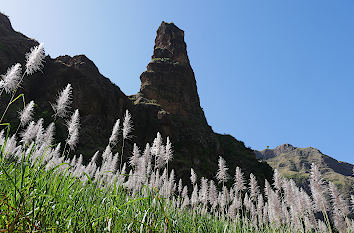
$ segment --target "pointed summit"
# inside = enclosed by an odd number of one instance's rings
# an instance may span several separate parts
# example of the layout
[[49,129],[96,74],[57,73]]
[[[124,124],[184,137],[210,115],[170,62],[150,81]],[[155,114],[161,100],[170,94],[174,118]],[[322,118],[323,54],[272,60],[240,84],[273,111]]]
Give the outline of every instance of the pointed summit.
[[154,52],[153,59],[160,58],[168,58],[172,60],[181,64],[188,64],[189,66],[189,61],[186,48],[186,44],[184,41],[184,31],[180,29],[172,23],[167,23],[163,21],[157,31],[157,35],[155,41]]
[[162,22],[157,31],[155,42],[154,51],[151,62],[147,65],[147,71],[143,72],[140,77],[141,81],[140,96],[157,103],[168,112],[174,114],[181,116],[185,119],[196,121],[206,125],[206,120],[200,104],[194,73],[190,65],[187,53],[186,46],[184,39],[184,32],[172,23]]

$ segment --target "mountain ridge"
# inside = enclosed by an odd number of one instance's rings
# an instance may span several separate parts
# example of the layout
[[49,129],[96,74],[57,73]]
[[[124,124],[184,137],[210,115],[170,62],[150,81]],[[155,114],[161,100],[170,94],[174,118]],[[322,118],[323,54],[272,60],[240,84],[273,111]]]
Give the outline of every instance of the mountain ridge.
[[[54,102],[58,91],[64,88],[67,83],[71,83],[73,90],[73,109],[79,108],[81,117],[81,127],[79,144],[76,153],[82,153],[86,162],[98,149],[102,152],[107,144],[114,123],[117,118],[122,118],[126,109],[131,112],[134,124],[134,140],[142,149],[146,142],[152,142],[158,131],[165,137],[169,135],[174,147],[175,157],[170,166],[176,170],[177,177],[189,180],[190,168],[194,168],[199,177],[215,178],[218,156],[224,156],[232,173],[238,165],[247,174],[254,173],[262,185],[265,179],[271,180],[272,170],[270,166],[263,162],[258,162],[252,150],[230,135],[221,135],[213,132],[206,120],[200,105],[194,73],[190,65],[184,40],[184,32],[173,24],[162,22],[157,32],[153,55],[146,69],[140,77],[141,81],[140,91],[135,95],[128,96],[123,93],[118,86],[102,75],[93,62],[84,55],[72,56],[60,56],[56,58],[46,57],[42,73],[38,73],[25,79],[21,90],[25,95],[26,101],[34,100],[36,104],[36,118],[42,117],[48,125],[52,115],[50,103]],[[24,63],[24,56],[31,48],[39,43],[13,30],[10,22],[6,16],[0,15],[0,73],[5,73],[7,68],[16,62]],[[63,122],[56,122],[57,136],[63,141],[67,132]],[[16,125],[17,111],[10,111],[5,118]],[[132,142],[128,142],[127,151],[131,151]],[[127,161],[128,152],[122,158]]]
[[278,170],[280,174],[288,178],[292,178],[300,185],[307,188],[308,184],[307,178],[309,177],[311,163],[315,163],[319,168],[323,175],[326,181],[330,181],[336,184],[344,195],[349,196],[350,194],[354,194],[354,165],[350,164],[350,163],[338,161],[331,157],[322,153],[320,150],[312,147],[304,148],[300,148],[293,146],[290,144],[284,144],[272,149],[267,149],[260,151],[255,151],[256,157],[265,161],[274,169]]

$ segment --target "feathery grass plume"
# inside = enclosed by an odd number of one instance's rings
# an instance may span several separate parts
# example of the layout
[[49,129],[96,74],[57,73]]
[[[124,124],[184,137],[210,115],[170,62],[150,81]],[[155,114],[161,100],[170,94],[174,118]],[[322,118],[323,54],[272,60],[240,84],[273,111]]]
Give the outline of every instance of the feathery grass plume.
[[147,143],[144,150],[142,157],[146,167],[146,175],[148,176],[150,175],[152,171],[151,156],[151,148],[149,143]]
[[209,201],[210,204],[212,209],[215,209],[217,205],[217,202],[218,194],[216,186],[213,180],[210,180],[209,185],[209,193],[208,197]]
[[116,121],[112,130],[112,133],[109,139],[109,144],[110,142],[111,146],[115,146],[116,145],[118,141],[118,137],[120,128],[120,119],[116,119],[118,120]]
[[208,194],[209,189],[208,184],[208,180],[206,178],[202,177],[201,180],[201,186],[199,194],[199,201],[205,206],[207,205],[208,201],[208,196],[209,192]]
[[235,194],[232,186],[231,188],[230,186],[229,195],[230,200],[232,200],[235,196]]
[[256,201],[257,198],[259,193],[259,187],[255,176],[251,173],[250,176],[250,181],[249,185],[250,193],[250,199],[254,201]]
[[151,163],[151,148],[149,143],[147,143],[144,150],[143,154],[143,158],[144,157],[147,164]]
[[54,117],[59,117],[64,118],[67,116],[68,110],[72,101],[72,87],[70,83],[68,83],[66,87],[61,91],[60,91],[57,99],[55,104],[51,104],[54,111],[55,112]]
[[317,166],[313,162],[311,168],[310,183],[310,187],[315,206],[316,210],[325,212],[328,208],[327,201],[325,197],[326,192],[326,188],[320,172]]
[[[111,162],[110,165],[109,171],[112,171],[110,172],[115,173],[117,170],[117,164],[119,155],[117,152],[113,157]],[[112,179],[111,181],[113,181]]]
[[267,179],[265,179],[264,193],[266,198],[269,199],[269,196],[272,189]]
[[21,134],[21,139],[22,137],[21,143],[22,141],[25,145],[29,143],[36,137],[37,131],[36,123],[33,121],[31,121],[29,125],[27,127]]
[[330,232],[329,231],[325,223],[319,219],[318,218],[317,226],[317,230],[318,228],[319,232],[324,233]]
[[237,212],[236,205],[234,201],[233,201],[231,205],[230,205],[228,209],[227,214],[231,220],[235,221],[236,220]]
[[131,117],[131,115],[127,109],[124,117],[123,126],[122,132],[123,130],[123,139],[127,139],[131,136],[129,134],[131,133],[133,129],[133,125]]
[[68,131],[69,131],[68,137],[66,142],[70,147],[73,150],[78,142],[79,136],[79,130],[80,126],[79,119],[79,111],[77,108],[71,117],[70,121],[67,122]]
[[177,191],[178,189],[178,193],[180,196],[183,188],[182,180],[180,178],[178,183],[178,187]]
[[239,167],[236,167],[236,170],[234,180],[234,187],[235,195],[236,195],[240,192],[241,192],[246,189],[245,183],[244,176],[243,178],[243,173]]
[[69,134],[71,134],[75,129],[80,127],[79,116],[79,111],[80,110],[76,109],[71,117],[70,121],[67,121],[67,126]]
[[[170,173],[170,175],[168,179],[169,183],[169,187],[170,193],[175,191],[175,172],[173,168]],[[166,168],[167,172],[168,172],[168,171]]]
[[192,194],[191,199],[191,203],[193,207],[196,207],[199,201],[198,198],[198,188],[197,184],[195,185],[194,185]]
[[82,163],[83,161],[83,157],[81,153],[75,164],[74,165],[73,169],[72,167],[73,173],[73,175],[77,177],[80,177],[82,174],[84,170],[84,167]]
[[129,159],[129,163],[131,167],[136,167],[138,163],[138,161],[140,157],[140,152],[139,147],[135,144],[137,143],[134,143],[132,155]]
[[181,206],[182,209],[185,209],[190,203],[189,197],[187,195],[184,199],[183,197],[183,202]]
[[162,143],[162,138],[160,133],[158,132],[156,137],[153,142],[151,149],[151,154],[154,158],[154,169],[156,170],[158,168],[157,164],[160,163],[161,151],[163,146]]
[[53,158],[54,157],[59,157],[60,155],[60,153],[61,143],[58,143],[58,144],[55,148],[51,153],[51,157]]
[[225,181],[226,183],[229,177],[227,173],[228,169],[226,166],[226,163],[224,159],[220,156],[219,155],[218,166],[218,170],[216,176],[217,179],[219,183],[223,183],[224,186]]
[[133,129],[133,123],[132,125],[131,115],[127,109],[124,118],[122,132],[123,139],[122,142],[122,150],[120,156],[120,170],[122,170],[123,157],[124,153],[125,140],[131,137],[129,135]]
[[257,209],[258,221],[260,224],[261,225],[262,225],[263,217],[263,213],[264,201],[263,196],[262,194],[258,194],[257,203]]
[[28,75],[30,75],[37,71],[42,69],[43,65],[44,58],[45,56],[44,45],[45,44],[41,43],[39,45],[32,48],[31,48],[30,52],[26,54],[26,68],[25,73]]
[[76,164],[77,157],[75,154],[70,163],[70,166],[74,167]]
[[218,202],[220,209],[222,215],[224,215],[226,204],[227,206],[227,193],[225,193],[225,186],[223,186],[222,191],[219,192],[218,198]]
[[305,232],[311,232],[315,229],[315,225],[312,224],[308,216],[304,216],[304,222],[305,228]]
[[334,224],[337,229],[341,231],[344,231],[346,227],[345,220],[346,216],[349,214],[349,210],[348,205],[339,192],[336,186],[331,182],[329,182],[329,186],[332,204],[333,216]]
[[[312,205],[311,201],[307,202],[307,197],[304,195],[308,195],[305,193],[304,192],[302,188],[300,190],[298,189],[293,193],[294,197],[293,198],[294,204],[296,204],[298,211],[299,212],[301,216],[305,215],[308,209],[312,210]],[[309,206],[306,205],[309,204]]]
[[250,201],[249,196],[247,192],[246,191],[243,202],[244,204],[244,205],[249,212],[250,209],[250,205],[251,199]]
[[196,173],[195,173],[193,168],[191,168],[191,174],[190,179],[193,186],[196,184],[197,178]]
[[52,121],[52,123],[50,123],[48,127],[46,129],[44,133],[44,142],[46,145],[50,145],[53,141],[54,139],[55,129],[55,125]]
[[109,160],[110,157],[112,153],[110,145],[107,145],[102,155],[103,161],[104,162],[108,160]]
[[17,146],[17,142],[16,135],[12,135],[6,142],[5,146],[4,151],[5,156],[8,157],[15,154],[17,149],[18,149]]
[[96,162],[99,156],[99,151],[96,151],[90,162],[87,166],[86,169],[86,173],[92,178],[94,175],[97,169],[97,165]]
[[21,126],[24,126],[33,119],[34,102],[35,101],[30,101],[25,107],[22,111],[19,112],[19,117]]
[[41,146],[45,140],[44,136],[44,132],[43,123],[44,122],[43,118],[41,118],[37,121],[36,128],[36,133],[35,142],[39,145]]
[[5,75],[1,75],[2,80],[0,82],[0,89],[6,90],[5,91],[6,93],[10,93],[15,90],[19,83],[21,78],[21,65],[18,63],[8,69]]
[[184,198],[188,197],[188,187],[186,186],[184,186],[182,192],[181,197]]
[[59,143],[54,150],[51,151],[51,155],[47,157],[51,158],[47,160],[49,161],[48,162],[45,166],[45,170],[48,171],[53,168],[57,165],[61,164],[64,159],[64,157],[61,157],[60,151],[61,143]]
[[145,157],[143,156],[141,156],[138,160],[136,168],[136,172],[135,172],[138,178],[139,187],[145,183],[148,179],[147,180],[148,174],[148,165],[146,164]]
[[168,165],[168,163],[172,160],[173,156],[172,143],[171,144],[170,140],[168,136],[167,139],[165,148],[164,159],[166,164]]
[[264,205],[263,210],[263,223],[265,224],[269,222],[270,222],[269,217],[269,205],[267,201]]
[[289,180],[284,180],[282,183],[282,187],[284,191],[284,201],[289,205],[287,206],[291,206],[293,203],[293,199],[295,198],[292,192],[290,182]]
[[4,135],[5,133],[3,129],[0,133],[0,146],[4,145],[5,141],[5,136]]
[[302,212],[305,212],[307,216],[308,216],[310,221],[314,228],[317,225],[314,213],[314,208],[313,203],[311,200],[310,196],[301,188],[300,190],[300,194],[297,197],[299,205],[303,205],[301,207]]
[[281,190],[281,184],[282,182],[281,177],[277,169],[275,169],[274,172],[273,178],[274,182],[273,185],[276,191],[276,192],[280,192]]
[[283,218],[282,206],[278,196],[273,190],[271,190],[268,198],[269,218],[270,222],[276,223],[274,224],[278,227],[281,223],[281,221]]
[[159,151],[159,153],[157,157],[155,157],[155,161],[157,168],[162,169],[164,166],[166,162],[164,157],[165,153],[165,146],[163,145],[161,145]]

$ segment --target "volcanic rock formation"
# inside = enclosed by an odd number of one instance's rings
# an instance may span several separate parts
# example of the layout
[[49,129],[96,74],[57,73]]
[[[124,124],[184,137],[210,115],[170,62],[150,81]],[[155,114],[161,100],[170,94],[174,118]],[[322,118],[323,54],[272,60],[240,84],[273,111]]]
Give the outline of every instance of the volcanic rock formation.
[[[86,162],[98,149],[102,152],[107,144],[114,123],[117,118],[122,118],[126,108],[132,113],[134,125],[134,138],[126,147],[125,160],[130,153],[133,141],[137,143],[140,147],[144,147],[146,142],[152,142],[157,132],[161,132],[163,137],[169,136],[172,142],[175,156],[171,165],[176,171],[177,177],[182,177],[186,182],[189,178],[191,166],[195,169],[199,177],[215,178],[218,156],[223,156],[228,164],[232,176],[237,165],[244,170],[245,174],[254,173],[262,184],[265,178],[271,180],[272,170],[269,165],[256,159],[254,152],[239,141],[228,135],[222,135],[214,133],[208,124],[200,105],[194,73],[190,65],[184,40],[184,32],[173,24],[162,22],[157,32],[152,60],[148,65],[146,71],[141,74],[141,87],[138,94],[131,96],[126,96],[116,85],[99,73],[98,69],[93,62],[83,55],[75,56],[61,56],[54,59],[46,57],[43,71],[25,79],[22,91],[25,95],[26,101],[34,100],[36,104],[36,117],[43,117],[47,124],[51,123],[53,113],[50,103],[54,103],[58,91],[64,88],[67,83],[71,83],[73,90],[73,105],[72,110],[79,108],[81,117],[81,127],[79,144],[75,153],[82,153]],[[38,42],[14,31],[8,18],[0,13],[0,74],[5,73],[7,68],[17,62],[24,64],[25,53]],[[64,140],[67,134],[65,124],[59,120],[56,124],[58,141]],[[6,120],[14,125],[18,124],[17,111],[13,110],[6,115]],[[1,97],[1,110],[6,101]]]

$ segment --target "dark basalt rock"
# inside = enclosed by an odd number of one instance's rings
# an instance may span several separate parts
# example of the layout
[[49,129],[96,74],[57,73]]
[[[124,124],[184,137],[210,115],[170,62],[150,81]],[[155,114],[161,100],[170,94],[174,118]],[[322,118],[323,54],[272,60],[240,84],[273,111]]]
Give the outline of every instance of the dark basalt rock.
[[[21,92],[25,93],[26,101],[34,100],[36,104],[36,117],[43,117],[47,125],[51,122],[53,113],[50,103],[55,102],[58,91],[62,89],[70,82],[73,88],[73,99],[72,110],[79,108],[81,119],[80,141],[75,153],[82,153],[86,162],[98,150],[103,151],[107,144],[113,125],[118,117],[122,119],[126,108],[131,112],[134,124],[133,138],[127,145],[124,160],[130,153],[133,141],[137,143],[140,147],[144,147],[146,142],[152,142],[157,132],[161,132],[163,137],[170,136],[173,146],[175,156],[170,167],[176,170],[177,177],[182,177],[186,183],[189,179],[191,166],[195,169],[199,177],[203,176],[210,179],[214,178],[216,173],[218,156],[223,156],[228,164],[232,176],[236,166],[240,166],[247,174],[254,173],[263,185],[265,177],[270,180],[272,176],[272,170],[268,165],[257,160],[253,151],[229,135],[221,135],[214,133],[208,124],[201,108],[194,74],[190,65],[184,40],[184,32],[173,24],[162,22],[157,32],[152,60],[148,65],[146,71],[141,74],[141,87],[138,94],[131,96],[126,96],[120,89],[107,78],[100,74],[98,69],[93,62],[83,55],[75,56],[61,56],[54,59],[46,57],[43,71],[25,79]],[[7,17],[0,14],[0,72],[5,73],[8,67],[17,62],[24,64],[25,53],[38,42],[14,31]],[[58,141],[65,140],[67,133],[64,121],[58,120],[56,124]],[[18,125],[17,112],[13,110],[6,115],[6,120]],[[2,99],[0,104],[1,110],[6,102]]]

